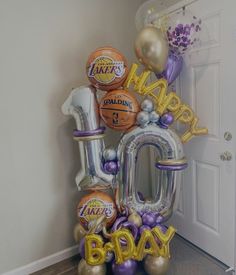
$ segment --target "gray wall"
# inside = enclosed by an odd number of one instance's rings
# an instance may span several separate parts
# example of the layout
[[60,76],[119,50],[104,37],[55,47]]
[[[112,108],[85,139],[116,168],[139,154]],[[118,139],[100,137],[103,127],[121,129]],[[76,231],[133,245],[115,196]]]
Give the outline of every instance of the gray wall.
[[72,234],[73,227],[76,222],[75,208],[79,197],[74,180],[76,173],[79,168],[77,144],[72,140],[72,131],[75,125],[73,120],[62,115],[60,108],[72,88],[87,83],[85,72],[85,65],[88,54],[96,47],[109,44],[121,50],[129,59],[133,59],[133,42],[135,35],[134,17],[141,0],[34,0],[0,0],[0,31],[1,35],[0,54],[0,121],[1,128],[0,143],[0,163],[1,167],[0,180],[1,187],[0,200],[0,273],[22,266],[74,245]]

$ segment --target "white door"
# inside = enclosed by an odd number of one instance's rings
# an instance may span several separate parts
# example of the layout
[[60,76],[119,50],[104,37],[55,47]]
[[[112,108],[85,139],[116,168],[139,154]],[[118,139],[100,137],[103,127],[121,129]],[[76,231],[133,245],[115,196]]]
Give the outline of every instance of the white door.
[[[197,137],[184,146],[185,152],[189,162],[189,167],[184,174],[178,210],[170,222],[178,229],[178,233],[188,240],[229,266],[234,268],[235,264],[235,190],[236,179],[235,177],[236,121],[236,6],[236,0],[198,0],[188,6],[196,16],[201,17],[208,30],[208,36],[204,38],[200,47],[191,52],[177,84],[177,88],[183,101],[191,105],[198,115],[202,126],[207,126],[210,134],[206,137]],[[232,156],[232,160],[221,160],[220,155],[225,152],[229,152]],[[225,132],[229,132],[233,135],[231,140],[227,141],[224,137]],[[171,6],[173,10],[181,5],[181,1],[175,6]]]

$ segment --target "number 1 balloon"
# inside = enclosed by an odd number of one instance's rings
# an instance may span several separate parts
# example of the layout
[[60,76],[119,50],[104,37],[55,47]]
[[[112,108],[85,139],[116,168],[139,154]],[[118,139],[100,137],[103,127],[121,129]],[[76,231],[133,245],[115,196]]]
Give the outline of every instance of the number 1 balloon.
[[81,168],[76,177],[76,182],[79,190],[88,189],[109,187],[113,181],[113,176],[104,172],[102,165],[102,154],[105,148],[104,141],[104,129],[99,126],[98,104],[95,93],[96,93],[96,89],[91,86],[82,86],[73,90],[65,102],[62,107],[62,112],[66,115],[72,115],[76,121],[77,128],[74,132],[74,139],[78,141],[79,145],[81,161]]

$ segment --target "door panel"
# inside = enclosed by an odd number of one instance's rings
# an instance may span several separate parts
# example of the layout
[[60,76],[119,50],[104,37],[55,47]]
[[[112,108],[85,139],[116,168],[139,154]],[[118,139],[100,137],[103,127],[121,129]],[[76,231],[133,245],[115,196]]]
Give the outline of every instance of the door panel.
[[[170,222],[178,229],[178,233],[196,245],[229,266],[234,266],[235,250],[235,185],[236,113],[235,103],[236,99],[235,83],[236,77],[235,53],[236,35],[236,18],[234,14],[236,9],[236,2],[232,0],[225,1],[219,0],[197,0],[189,6],[192,13],[203,19],[203,25],[206,31],[202,35],[202,42],[185,57],[185,66],[175,86],[183,101],[189,104],[196,112],[200,119],[201,126],[206,126],[209,130],[209,135],[195,138],[183,147],[189,162],[189,168],[185,171],[183,176],[178,209]],[[222,161],[220,157],[222,153],[228,151],[233,155],[231,161]],[[224,140],[224,134],[227,130],[233,135],[230,141]],[[174,11],[181,3],[171,7]]]

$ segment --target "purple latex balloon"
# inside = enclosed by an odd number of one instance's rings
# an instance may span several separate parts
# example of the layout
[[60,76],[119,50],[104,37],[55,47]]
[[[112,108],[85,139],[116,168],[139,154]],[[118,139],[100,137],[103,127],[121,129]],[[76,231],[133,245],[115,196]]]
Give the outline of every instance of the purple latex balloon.
[[122,225],[122,228],[126,228],[130,230],[131,231],[134,238],[134,240],[136,240],[138,235],[138,228],[134,223],[127,221],[128,222],[124,222]]
[[121,264],[116,264],[114,261],[112,265],[113,274],[116,275],[125,275],[123,274],[135,275],[137,270],[137,262],[133,260],[128,260]]
[[179,75],[182,69],[183,65],[183,57],[180,55],[178,55],[172,51],[170,51],[167,62],[165,70],[160,74],[156,74],[156,75],[158,79],[163,78],[165,78],[167,81],[169,85],[173,83]]
[[111,231],[114,232],[119,229],[120,229],[123,223],[127,221],[127,217],[123,217],[125,216],[117,218],[112,227]]
[[79,252],[81,257],[84,258],[85,258],[85,238],[82,238],[79,244]]
[[156,216],[155,214],[151,212],[148,212],[144,214],[143,215],[142,217],[143,225],[147,225],[151,227],[155,226],[156,220]]
[[147,230],[151,230],[151,227],[147,225],[142,225],[139,229],[139,234],[141,235],[143,231]]
[[167,129],[169,125],[170,125],[174,122],[174,118],[172,114],[172,113],[169,112],[164,114],[160,117],[158,124],[159,122],[160,127],[165,128]]
[[164,219],[162,215],[158,214],[156,218],[156,224],[158,224],[162,223]]
[[117,174],[118,170],[118,167],[117,162],[113,161],[109,161],[105,163],[104,166],[104,171],[109,174],[113,174],[113,175]]

